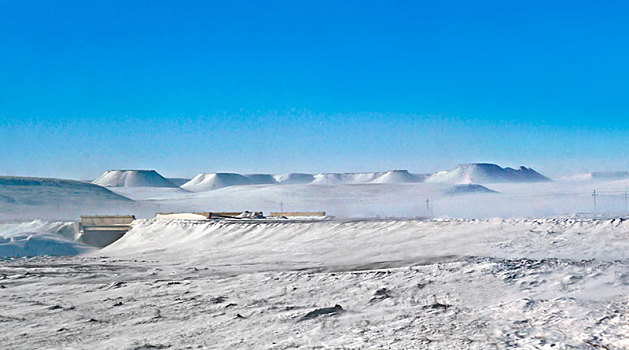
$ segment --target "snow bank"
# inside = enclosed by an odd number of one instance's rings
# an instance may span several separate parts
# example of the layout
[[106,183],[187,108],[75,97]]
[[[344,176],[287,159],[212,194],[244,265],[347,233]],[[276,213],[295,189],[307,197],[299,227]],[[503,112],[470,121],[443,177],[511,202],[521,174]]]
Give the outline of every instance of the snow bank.
[[461,256],[486,256],[506,258],[536,258],[597,259],[608,261],[627,258],[626,252],[629,247],[629,220],[586,220],[564,219],[530,220],[497,220],[449,220],[443,221],[387,220],[377,221],[367,220],[345,221],[257,223],[223,222],[210,223],[173,220],[141,220],[121,239],[98,253],[103,254],[132,256],[154,254],[196,260],[239,264],[245,261],[251,264],[272,265],[286,261],[308,262],[311,266],[365,264],[387,261],[410,261],[434,257]]
[[550,181],[548,178],[540,174],[531,168],[522,166],[518,169],[504,168],[494,164],[477,163],[465,164],[459,165],[452,170],[446,171],[441,171],[429,177],[426,181],[429,182],[459,184],[466,184],[475,183],[479,184],[492,183],[515,183],[520,182],[525,183]]
[[64,222],[49,222],[38,220],[33,221],[18,223],[0,223],[0,257],[4,258],[27,257],[47,255],[52,256],[61,256],[74,255],[89,251],[91,248],[75,241],[75,232],[72,227],[72,223]]
[[111,170],[105,172],[98,178],[91,183],[106,187],[179,187],[162,176],[154,170]]

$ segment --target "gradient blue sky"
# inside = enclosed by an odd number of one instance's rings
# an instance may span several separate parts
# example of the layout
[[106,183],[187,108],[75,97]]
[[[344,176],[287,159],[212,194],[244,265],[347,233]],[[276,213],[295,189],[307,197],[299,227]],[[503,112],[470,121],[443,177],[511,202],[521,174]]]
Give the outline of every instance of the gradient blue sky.
[[82,1],[0,1],[0,174],[92,179],[106,169],[153,168],[168,176],[192,176],[202,171],[271,172],[373,171],[395,169],[428,172],[451,167],[463,162],[495,162],[505,166],[529,165],[549,175],[596,170],[629,170],[629,87],[629,2],[621,1]]

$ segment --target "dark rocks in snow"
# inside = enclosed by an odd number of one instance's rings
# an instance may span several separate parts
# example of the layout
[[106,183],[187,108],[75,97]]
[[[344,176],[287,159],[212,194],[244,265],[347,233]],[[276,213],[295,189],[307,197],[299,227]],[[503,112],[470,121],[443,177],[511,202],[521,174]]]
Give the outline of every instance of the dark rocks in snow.
[[390,298],[392,297],[391,295],[391,291],[386,288],[381,288],[376,291],[374,297],[369,301],[371,302],[375,302]]
[[237,315],[236,313],[236,318],[241,319],[245,319],[247,318],[238,313]]
[[322,308],[316,309],[306,314],[302,319],[303,320],[313,319],[319,316],[324,315],[335,315],[344,311],[344,310],[341,305],[337,304],[333,307]]
[[218,304],[222,303],[226,301],[227,297],[223,296],[219,296],[217,297],[213,297],[209,299],[210,303],[214,304]]

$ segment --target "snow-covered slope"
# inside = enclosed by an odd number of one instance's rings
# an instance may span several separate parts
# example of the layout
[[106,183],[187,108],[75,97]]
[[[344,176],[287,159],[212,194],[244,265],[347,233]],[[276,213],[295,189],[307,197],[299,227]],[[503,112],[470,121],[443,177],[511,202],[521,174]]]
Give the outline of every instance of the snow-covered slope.
[[110,170],[103,173],[100,177],[93,181],[94,184],[106,187],[180,187],[162,176],[154,170]]
[[77,181],[45,178],[12,177],[0,176],[0,219],[5,218],[77,218],[81,213],[85,214],[98,209],[109,212],[113,210],[123,210],[124,207],[134,202],[103,187],[88,183]]
[[458,165],[455,169],[447,171],[441,171],[429,177],[426,181],[430,182],[458,184],[464,184],[475,183],[479,184],[492,183],[525,183],[551,181],[547,178],[534,170],[523,166],[516,170],[508,167],[504,168],[494,164],[480,163]]

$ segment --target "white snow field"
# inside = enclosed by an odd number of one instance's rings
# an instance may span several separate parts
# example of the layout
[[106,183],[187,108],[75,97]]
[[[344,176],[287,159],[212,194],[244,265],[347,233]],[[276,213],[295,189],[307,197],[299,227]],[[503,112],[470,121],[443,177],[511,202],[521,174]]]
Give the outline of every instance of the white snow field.
[[43,257],[0,262],[0,343],[5,348],[111,349],[256,348],[284,349],[295,348],[492,349],[515,348],[564,349],[629,349],[629,221],[620,219],[600,220],[555,219],[433,220],[348,220],[313,222],[213,222],[153,219],[137,221],[127,235],[107,248],[79,256],[62,258]]
[[170,187],[175,188],[180,187],[162,176],[154,170],[109,170],[102,174],[100,177],[93,181],[94,184],[106,187]]
[[[104,349],[258,348],[281,349],[304,348],[480,349],[629,349],[629,222],[626,218],[629,181],[621,172],[549,180],[528,168],[512,169],[474,163],[430,176],[406,172],[246,175],[222,173],[199,176],[180,187],[155,187],[144,177],[140,188],[124,181],[111,182],[124,187],[108,187],[68,180],[0,177],[0,342],[2,349]],[[139,219],[122,239],[103,249],[90,248],[76,242],[71,225],[82,214],[135,214]],[[280,211],[326,211],[332,220],[244,220],[217,221],[152,219],[156,212],[185,211]],[[201,217],[181,214],[181,218]]]

